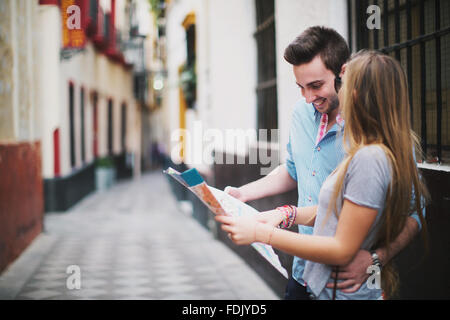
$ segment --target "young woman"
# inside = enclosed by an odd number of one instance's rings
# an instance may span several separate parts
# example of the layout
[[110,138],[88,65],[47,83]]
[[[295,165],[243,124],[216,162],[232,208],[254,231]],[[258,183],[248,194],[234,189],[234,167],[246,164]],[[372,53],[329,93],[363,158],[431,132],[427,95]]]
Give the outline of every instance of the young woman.
[[[381,274],[381,290],[364,284],[355,293],[344,293],[326,287],[334,267],[346,265],[360,249],[387,248],[403,228],[409,215],[416,210],[423,227],[422,232],[426,229],[423,214],[423,200],[428,196],[426,188],[420,179],[414,157],[414,151],[420,151],[418,140],[411,129],[407,82],[406,76],[399,63],[391,57],[371,51],[357,53],[347,64],[339,96],[341,113],[345,121],[344,138],[347,156],[322,185],[317,206],[296,208],[292,206],[287,206],[260,214],[257,218],[217,216],[216,220],[223,223],[222,228],[236,244],[266,243],[285,252],[307,260],[304,275],[308,290],[318,299],[380,299],[383,290],[385,297],[391,296],[396,287],[396,274],[390,264],[384,265]],[[279,228],[294,224],[314,226],[314,235],[303,235]]]

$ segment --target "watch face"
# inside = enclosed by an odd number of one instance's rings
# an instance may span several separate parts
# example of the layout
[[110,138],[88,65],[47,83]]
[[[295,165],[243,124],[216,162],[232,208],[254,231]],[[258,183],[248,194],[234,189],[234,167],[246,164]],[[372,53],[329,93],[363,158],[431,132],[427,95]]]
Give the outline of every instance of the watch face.
[[374,265],[380,267],[381,267],[381,261],[380,263],[379,258],[377,254],[375,253],[377,252],[372,252],[371,256],[372,258],[372,265]]

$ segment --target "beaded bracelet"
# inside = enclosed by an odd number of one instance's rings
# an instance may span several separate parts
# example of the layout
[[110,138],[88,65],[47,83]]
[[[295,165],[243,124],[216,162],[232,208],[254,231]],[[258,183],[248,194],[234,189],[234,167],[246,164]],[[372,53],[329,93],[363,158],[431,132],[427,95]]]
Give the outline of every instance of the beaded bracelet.
[[280,211],[283,215],[283,219],[279,226],[279,228],[286,229],[290,228],[294,223],[296,218],[297,212],[297,208],[294,206],[290,205],[286,205],[281,207],[277,207],[276,210]]

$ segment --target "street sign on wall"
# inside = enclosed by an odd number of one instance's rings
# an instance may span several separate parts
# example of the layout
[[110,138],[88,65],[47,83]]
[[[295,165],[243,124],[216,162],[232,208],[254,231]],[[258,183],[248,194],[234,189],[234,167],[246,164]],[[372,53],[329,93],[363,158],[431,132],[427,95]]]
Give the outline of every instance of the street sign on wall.
[[84,30],[82,26],[82,14],[81,9],[79,5],[77,5],[78,1],[76,0],[61,0],[62,29],[62,45],[63,49],[79,49],[84,48],[86,41],[86,36]]

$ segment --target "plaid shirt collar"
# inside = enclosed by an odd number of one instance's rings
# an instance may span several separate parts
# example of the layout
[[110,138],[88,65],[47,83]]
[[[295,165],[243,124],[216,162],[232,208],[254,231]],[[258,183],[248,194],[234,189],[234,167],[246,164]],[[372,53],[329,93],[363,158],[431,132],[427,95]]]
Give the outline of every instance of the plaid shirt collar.
[[[321,141],[326,134],[326,130],[328,123],[328,114],[324,113],[321,116],[319,128],[318,133],[316,139],[316,145]],[[336,121],[337,125],[341,128],[343,128],[344,124],[345,123],[343,118],[341,116],[339,112],[336,117]],[[315,108],[315,114],[316,116],[318,112]]]

